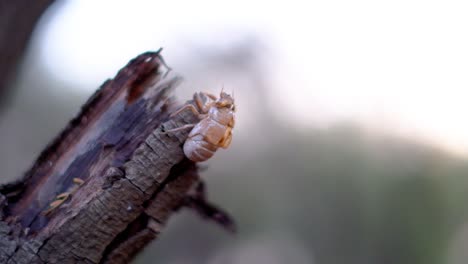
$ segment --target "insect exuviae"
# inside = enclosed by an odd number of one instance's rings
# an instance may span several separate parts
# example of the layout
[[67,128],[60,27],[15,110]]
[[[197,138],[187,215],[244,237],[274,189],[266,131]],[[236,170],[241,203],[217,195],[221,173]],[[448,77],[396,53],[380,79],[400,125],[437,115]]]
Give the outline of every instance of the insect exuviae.
[[[212,157],[216,151],[220,147],[225,149],[229,147],[232,140],[232,132],[235,122],[235,105],[233,97],[225,92],[221,91],[219,98],[211,94],[203,92],[194,94],[194,100],[196,107],[191,104],[187,104],[173,114],[173,116],[187,109],[191,110],[200,120],[198,123],[185,125],[181,127],[165,131],[164,133],[171,133],[182,130],[192,128],[183,146],[184,154],[191,160],[195,162],[200,162],[205,161]],[[201,95],[206,96],[209,100],[204,102]]]

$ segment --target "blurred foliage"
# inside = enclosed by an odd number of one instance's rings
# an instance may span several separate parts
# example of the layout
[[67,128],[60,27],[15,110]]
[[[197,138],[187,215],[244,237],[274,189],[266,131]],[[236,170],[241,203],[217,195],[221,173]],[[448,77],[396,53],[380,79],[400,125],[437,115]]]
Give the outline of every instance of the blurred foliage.
[[[462,178],[468,168],[468,163],[433,149],[401,140],[377,136],[370,136],[349,125],[337,126],[325,131],[314,130],[298,133],[289,130],[273,129],[276,133],[274,142],[260,154],[238,163],[235,157],[246,154],[230,152],[230,163],[236,162],[236,169],[219,171],[210,170],[206,172],[214,199],[230,209],[240,223],[240,234],[235,238],[221,234],[207,223],[199,222],[184,216],[173,222],[153,251],[148,249],[140,259],[162,259],[164,263],[209,263],[210,252],[215,252],[224,247],[230,248],[261,236],[279,233],[299,241],[318,263],[443,263],[450,236],[457,230],[454,222],[462,223],[466,216],[463,189],[467,179]],[[265,262],[255,262],[250,258],[235,261],[231,258],[226,263],[269,263]],[[217,164],[219,168],[232,167],[232,164]],[[235,143],[247,146],[256,146],[251,142]],[[277,248],[272,251],[283,251],[287,248]],[[177,262],[177,258],[191,261]],[[170,249],[176,245],[177,253]],[[291,261],[284,260],[276,263],[286,263]]]
[[[259,68],[261,64],[250,64],[243,60],[224,60],[225,56],[219,54],[202,70],[212,74],[217,71],[250,78],[243,90],[236,90],[240,97],[254,102],[248,112],[253,121],[237,129],[233,144],[229,151],[221,151],[209,163],[208,169],[203,172],[211,199],[232,213],[239,225],[239,234],[231,236],[213,224],[199,219],[191,212],[184,210],[172,219],[160,237],[137,259],[137,263],[180,263],[314,263],[329,264],[350,263],[427,264],[446,263],[447,248],[467,219],[466,193],[468,162],[430,147],[401,139],[367,133],[351,123],[338,125],[325,129],[307,129],[276,116],[272,101],[264,102],[268,95],[268,81]],[[65,83],[59,83],[42,70],[40,63],[35,62],[23,71],[16,84],[16,94],[0,118],[2,182],[9,180],[23,172],[43,147],[77,111],[88,95],[72,93]],[[229,50],[230,58],[242,58],[256,62],[253,51],[247,57]],[[188,70],[198,68],[196,62],[189,62]],[[198,71],[195,75],[202,80],[205,76]],[[206,87],[206,84],[195,83],[193,87]],[[220,67],[224,63],[232,63],[240,66],[231,65]]]

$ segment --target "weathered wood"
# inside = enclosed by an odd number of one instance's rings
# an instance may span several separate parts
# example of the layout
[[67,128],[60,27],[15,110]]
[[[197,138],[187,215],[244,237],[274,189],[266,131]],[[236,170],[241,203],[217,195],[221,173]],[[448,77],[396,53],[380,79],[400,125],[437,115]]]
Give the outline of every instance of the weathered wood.
[[[81,112],[55,140],[44,151],[33,166],[20,181],[0,187],[0,205],[2,213],[0,221],[0,263],[126,263],[160,232],[171,213],[188,201],[197,197],[187,197],[200,182],[196,165],[184,157],[182,145],[190,131],[182,131],[172,134],[162,134],[160,131],[199,121],[191,111],[184,111],[170,119],[169,114],[180,108],[170,94],[180,79],[176,77],[166,78],[161,66],[163,62],[159,52],[148,52],[137,57],[121,70],[114,79],[106,81],[83,107]],[[231,229],[233,223],[221,210],[206,216]],[[64,203],[56,208],[49,208],[57,195],[65,192],[71,193]],[[73,182],[76,177],[85,182],[78,188]],[[206,204],[203,196],[199,203]]]

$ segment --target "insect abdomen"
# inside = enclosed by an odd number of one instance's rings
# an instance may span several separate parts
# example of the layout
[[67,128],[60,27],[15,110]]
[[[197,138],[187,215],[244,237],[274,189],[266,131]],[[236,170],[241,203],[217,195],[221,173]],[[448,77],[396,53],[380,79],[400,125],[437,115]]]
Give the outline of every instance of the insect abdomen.
[[188,139],[187,139],[183,147],[184,152],[187,157],[191,160],[195,162],[200,162],[205,161],[212,157],[216,151],[218,147],[210,143],[205,141],[202,135],[197,135],[193,137]]

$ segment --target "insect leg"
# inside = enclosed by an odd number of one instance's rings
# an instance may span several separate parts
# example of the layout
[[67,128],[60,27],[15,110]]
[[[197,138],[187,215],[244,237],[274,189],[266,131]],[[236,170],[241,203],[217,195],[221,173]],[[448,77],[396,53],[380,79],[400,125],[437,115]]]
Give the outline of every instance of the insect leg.
[[211,99],[215,101],[217,100],[217,97],[214,95],[210,93],[204,92],[200,92]]
[[194,124],[188,124],[177,128],[171,129],[164,132],[159,133],[161,134],[167,134],[172,133],[183,130],[187,129],[192,128],[196,125]]
[[[215,102],[205,103],[204,103],[199,93],[195,93],[197,94],[194,94],[194,100],[197,106],[201,111],[201,112],[207,114],[210,108]],[[204,93],[201,93],[209,97],[211,97],[210,96]],[[216,96],[215,99],[216,101]]]
[[205,117],[205,115],[201,114],[200,113],[192,104],[187,104],[175,112],[170,115],[170,117],[173,117],[178,114],[182,112],[186,109],[188,109],[192,111],[199,119],[201,119]]

